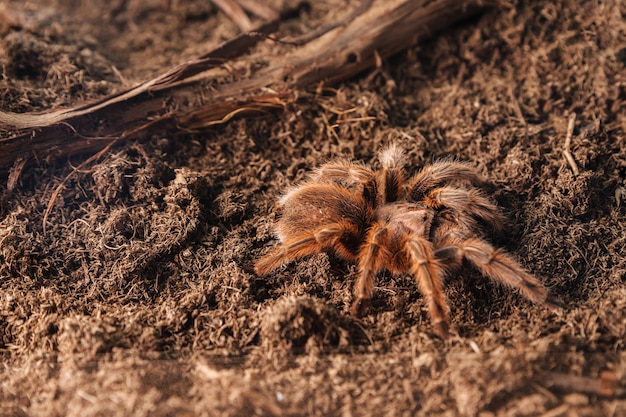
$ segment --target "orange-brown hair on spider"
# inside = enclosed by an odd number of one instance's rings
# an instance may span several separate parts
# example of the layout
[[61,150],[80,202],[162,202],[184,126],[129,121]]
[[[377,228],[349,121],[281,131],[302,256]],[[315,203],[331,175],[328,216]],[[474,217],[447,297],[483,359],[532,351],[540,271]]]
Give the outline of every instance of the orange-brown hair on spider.
[[376,274],[384,268],[395,274],[411,272],[428,303],[431,320],[438,335],[445,339],[449,334],[448,308],[443,291],[444,276],[461,267],[463,258],[489,278],[519,290],[526,298],[550,308],[558,307],[542,284],[515,261],[512,256],[488,243],[482,236],[485,225],[500,232],[504,219],[497,209],[476,187],[485,182],[470,164],[449,160],[439,161],[425,167],[410,179],[406,176],[402,148],[392,145],[380,154],[382,169],[375,171],[362,164],[340,160],[324,164],[314,171],[304,183],[289,190],[279,201],[280,218],[274,227],[280,243],[255,263],[255,272],[260,275],[268,274],[284,263],[323,251],[333,251],[341,258],[358,263],[359,275],[355,284],[355,297],[351,312],[358,316],[372,295]]

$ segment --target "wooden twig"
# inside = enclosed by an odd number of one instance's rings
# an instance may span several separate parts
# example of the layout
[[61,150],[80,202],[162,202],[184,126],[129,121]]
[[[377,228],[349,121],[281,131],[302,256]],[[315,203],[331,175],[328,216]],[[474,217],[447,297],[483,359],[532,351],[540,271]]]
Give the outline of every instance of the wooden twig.
[[615,188],[614,195],[618,208],[620,205],[622,200],[626,198],[626,187],[619,185]]
[[267,5],[261,0],[237,0],[237,3],[243,8],[249,12],[265,20],[271,21],[279,18],[279,14]]
[[336,21],[322,27],[312,32],[292,38],[288,37],[280,39],[279,42],[294,45],[303,45],[335,29],[346,25],[369,8],[372,3],[372,0],[363,0],[361,5],[348,16],[342,20]]
[[[24,168],[28,158],[21,156],[16,159],[12,167],[10,168],[7,183],[7,190],[10,192],[14,190],[17,184],[17,182],[21,173]],[[619,199],[618,204],[619,206]]]
[[241,6],[236,1],[232,0],[212,0],[214,4],[222,10],[242,31],[246,32],[252,30],[252,23]]
[[618,379],[615,373],[611,371],[603,371],[599,373],[599,378],[595,378],[579,376],[561,373],[555,373],[549,374],[546,381],[548,388],[556,389],[561,391],[570,392],[578,392],[597,395],[605,397],[623,397],[626,393],[624,387],[619,385]]
[[562,152],[566,160],[570,166],[575,176],[579,176],[579,170],[575,161],[570,151],[570,146],[573,135],[575,125],[576,117],[576,113],[572,113],[569,118],[568,123],[567,131],[564,146]]
[[[6,176],[11,167],[21,168],[14,162],[19,158],[28,158],[34,155],[43,160],[101,151],[112,141],[192,130],[227,121],[237,114],[263,111],[283,107],[298,96],[298,89],[338,83],[376,64],[377,59],[384,59],[415,44],[421,39],[454,23],[496,4],[485,0],[364,0],[349,17],[320,35],[315,31],[315,37],[304,35],[305,44],[289,46],[279,42],[274,45],[275,55],[247,55],[255,45],[277,30],[281,19],[293,12],[285,12],[278,18],[261,26],[253,33],[245,33],[205,54],[178,66],[149,81],[99,100],[67,109],[57,109],[41,113],[20,114],[0,112],[0,176]],[[252,67],[251,62],[266,62],[256,71],[243,70]],[[222,68],[227,61],[234,65],[234,71],[228,72]]]

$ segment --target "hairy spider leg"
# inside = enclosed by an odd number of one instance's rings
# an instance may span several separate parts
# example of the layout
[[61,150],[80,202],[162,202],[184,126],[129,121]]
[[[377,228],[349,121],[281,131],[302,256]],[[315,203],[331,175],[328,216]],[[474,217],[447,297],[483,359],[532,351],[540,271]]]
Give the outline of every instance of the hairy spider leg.
[[539,280],[526,271],[508,254],[502,250],[495,248],[487,242],[478,238],[468,238],[460,243],[443,247],[435,253],[441,258],[447,258],[466,259],[486,276],[500,283],[513,288],[517,288],[526,298],[538,304],[554,309],[559,309],[559,302],[548,297],[548,293]]
[[355,298],[351,310],[352,314],[357,317],[361,315],[366,304],[372,297],[374,283],[376,274],[382,269],[384,258],[389,256],[387,251],[385,242],[388,233],[387,228],[376,222],[370,230],[361,251],[359,266],[359,275],[354,286]]
[[[476,189],[468,190],[445,186],[444,187],[436,188],[431,191],[425,196],[424,201],[427,206],[437,209],[445,207],[453,210],[459,218],[458,220],[464,220],[462,225],[470,230],[474,228],[475,223],[472,219],[477,218],[491,227],[496,231],[501,231],[505,223],[505,219],[499,211],[497,207],[486,198]],[[469,216],[463,213],[471,213]]]
[[429,190],[442,186],[445,183],[451,181],[466,181],[476,185],[484,185],[486,182],[482,176],[470,165],[464,162],[444,160],[434,162],[434,163],[423,168],[419,173],[414,176],[408,184],[406,193],[408,201],[420,201]]
[[[409,268],[416,278],[421,292],[428,301],[431,320],[437,333],[443,338],[447,338],[449,334],[449,329],[447,313],[447,306],[443,292],[443,270],[440,266],[430,242],[419,236],[412,236],[404,243],[404,250],[409,262]],[[376,274],[388,263],[392,255],[385,249],[389,246],[388,237],[388,228],[377,223],[371,230],[364,246],[360,264],[360,273],[355,285],[355,300],[351,309],[352,315],[359,316],[366,302],[371,299]],[[404,265],[391,265],[392,272],[397,272],[405,269]]]
[[411,236],[406,243],[406,250],[409,256],[411,264],[411,271],[417,279],[418,285],[423,296],[428,300],[430,317],[433,324],[438,335],[444,339],[449,336],[449,328],[447,310],[447,305],[443,291],[443,276],[444,272],[440,265],[438,260],[435,255],[431,242],[419,236]]
[[[265,275],[274,270],[283,264],[306,256],[318,253],[330,248],[334,247],[336,242],[345,234],[346,228],[340,224],[336,223],[327,225],[317,230],[312,234],[302,235],[288,241],[270,250],[270,252],[257,261],[254,268],[257,275]],[[347,259],[351,259],[348,253],[339,253],[339,255]]]

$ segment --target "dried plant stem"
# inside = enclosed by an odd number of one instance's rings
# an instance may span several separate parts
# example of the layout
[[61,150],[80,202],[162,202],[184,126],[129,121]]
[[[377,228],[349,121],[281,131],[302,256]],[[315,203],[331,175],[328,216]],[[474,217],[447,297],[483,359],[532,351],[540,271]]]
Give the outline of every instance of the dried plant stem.
[[564,146],[562,151],[564,156],[566,160],[570,166],[575,176],[578,176],[580,172],[574,159],[570,151],[570,147],[575,125],[576,117],[576,113],[572,113],[569,118],[566,136]]
[[[179,65],[144,83],[96,101],[65,109],[55,109],[41,113],[18,114],[0,111],[0,175],[5,177],[13,166],[12,186],[17,181],[14,177],[25,170],[21,160],[50,159],[100,151],[112,141],[189,131],[225,122],[237,114],[281,108],[297,99],[299,89],[335,84],[375,65],[380,60],[414,45],[420,40],[458,21],[499,3],[495,0],[363,0],[348,17],[311,34],[274,42],[275,56],[256,56],[251,49],[261,41],[271,41],[270,35],[276,33],[285,16],[293,16],[294,11],[286,11],[250,33],[244,33],[195,59]],[[234,71],[225,76],[224,64],[231,64],[250,71]],[[240,2],[242,7],[249,7],[249,2]],[[267,62],[267,66],[259,66],[258,61]]]
[[620,385],[616,374],[611,371],[604,371],[599,373],[599,378],[595,378],[559,373],[553,373],[548,376],[547,381],[547,387],[568,392],[579,392],[598,395],[605,397],[621,397],[626,394],[626,390]]

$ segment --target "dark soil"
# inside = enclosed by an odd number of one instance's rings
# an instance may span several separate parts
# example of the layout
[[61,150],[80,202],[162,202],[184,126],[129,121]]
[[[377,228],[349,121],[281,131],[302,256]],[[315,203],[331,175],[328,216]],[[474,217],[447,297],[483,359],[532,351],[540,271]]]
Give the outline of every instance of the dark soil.
[[[626,416],[626,344],[626,3],[619,1],[519,1],[456,26],[322,95],[306,90],[285,111],[241,119],[194,134],[154,137],[121,145],[70,177],[53,206],[43,234],[43,215],[57,185],[86,158],[39,160],[22,173],[15,192],[4,191],[0,209],[0,414],[9,416],[334,415]],[[324,253],[295,262],[266,277],[255,276],[251,266],[273,243],[274,203],[285,188],[301,181],[309,170],[338,155],[378,166],[377,153],[392,141],[406,147],[410,174],[437,158],[452,157],[472,163],[493,185],[489,192],[510,220],[504,235],[491,237],[495,244],[506,249],[563,301],[563,311],[551,312],[498,285],[468,267],[451,277],[446,288],[454,337],[444,342],[435,335],[424,302],[412,277],[381,274],[369,314],[358,320],[349,315],[356,267]],[[237,26],[207,1],[132,1],[8,0],[0,4],[1,109],[25,112],[75,105],[141,82],[238,34]],[[320,27],[342,1],[315,2],[300,18],[304,28]],[[577,114],[570,149],[579,172],[576,176],[563,153],[569,117]],[[618,389],[603,396],[596,388],[600,375],[616,378]],[[270,3],[277,11],[285,6],[278,0]]]

